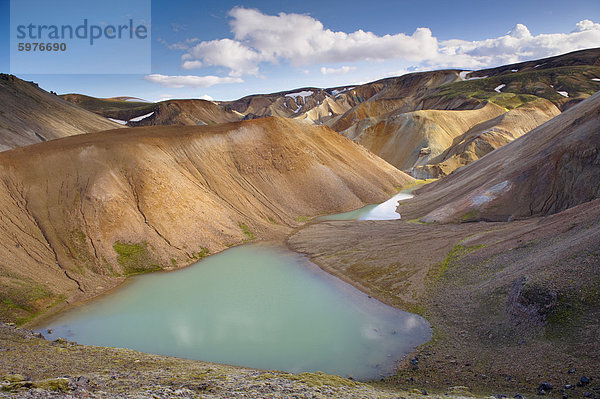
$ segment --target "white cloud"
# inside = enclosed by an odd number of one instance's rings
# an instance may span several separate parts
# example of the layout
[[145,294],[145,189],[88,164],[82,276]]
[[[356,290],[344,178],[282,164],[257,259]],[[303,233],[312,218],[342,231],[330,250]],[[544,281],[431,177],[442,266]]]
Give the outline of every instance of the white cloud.
[[350,66],[343,66],[339,68],[335,68],[321,67],[320,70],[321,74],[325,75],[334,74],[345,74],[351,71],[356,69],[356,67]]
[[182,76],[172,76],[157,74],[152,74],[144,77],[145,80],[155,83],[157,83],[165,87],[177,88],[188,87],[196,88],[203,87],[208,87],[219,84],[232,83],[243,83],[242,79],[238,77],[199,76],[188,75]]
[[437,40],[428,28],[419,28],[411,35],[400,34],[380,36],[361,30],[352,33],[336,32],[324,28],[321,22],[307,15],[280,13],[276,16],[264,14],[257,10],[242,8],[234,8],[228,13],[232,18],[230,24],[234,39],[222,39],[199,42],[184,55],[184,67],[211,66],[220,66],[229,68],[230,76],[257,75],[260,62],[278,63],[285,60],[293,65],[303,65],[328,62],[351,62],[369,60],[382,60],[398,58],[415,61],[437,55]]
[[222,39],[218,40],[206,41],[201,42],[190,49],[184,56],[186,60],[182,66],[186,69],[195,68],[199,66],[222,66],[230,69],[230,76],[240,76],[245,74],[254,75],[258,75],[258,64],[261,60],[260,56],[256,51],[249,48],[237,41],[229,39]]
[[[379,36],[371,32],[359,30],[350,33],[326,29],[320,21],[308,15],[281,13],[274,15],[267,15],[258,10],[236,7],[229,12],[232,37],[205,41],[194,38],[170,45],[164,42],[171,49],[183,51],[181,67],[186,70],[200,69],[209,67],[224,68],[229,77],[203,76],[156,77],[147,79],[165,85],[204,87],[216,84],[241,82],[240,76],[249,75],[259,76],[261,64],[269,63],[275,65],[287,62],[293,66],[320,65],[330,63],[346,63],[393,60],[411,66],[409,70],[448,68],[477,69],[556,55],[581,49],[600,47],[600,24],[587,20],[580,21],[570,33],[533,34],[525,25],[518,24],[503,36],[477,41],[454,39],[439,42],[427,27],[418,28],[411,34],[398,33]],[[354,66],[334,68],[324,66],[319,69],[325,75],[348,73]],[[303,74],[308,69],[297,69]]]
[[589,20],[583,20],[576,24],[575,29],[569,33],[559,33],[532,35],[526,25],[518,24],[505,35],[496,38],[479,41],[450,40],[441,42],[440,56],[432,61],[445,66],[460,66],[474,68],[478,68],[518,62],[526,60],[548,57],[586,48],[600,47],[600,25]]

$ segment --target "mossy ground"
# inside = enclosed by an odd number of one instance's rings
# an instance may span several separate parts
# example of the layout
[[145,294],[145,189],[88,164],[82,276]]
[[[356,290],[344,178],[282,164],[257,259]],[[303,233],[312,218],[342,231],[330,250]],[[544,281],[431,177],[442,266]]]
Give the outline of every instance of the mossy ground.
[[[509,110],[516,108],[540,98],[544,98],[556,104],[564,102],[566,98],[557,91],[566,91],[571,98],[581,96],[587,97],[600,89],[600,83],[591,79],[600,75],[600,67],[592,66],[567,66],[563,67],[511,73],[480,79],[457,82],[444,85],[431,97],[440,97],[455,98],[460,97],[477,99],[482,101],[486,100],[492,102]],[[506,85],[499,94],[494,89],[502,84]]]
[[0,319],[14,322],[20,325],[24,324],[45,311],[64,301],[66,297],[63,295],[57,295],[44,285],[40,283],[24,277],[11,275],[0,270],[0,279],[3,283],[0,287]]
[[125,243],[118,241],[114,243],[113,247],[118,256],[117,255],[117,260],[123,269],[125,275],[131,275],[161,270],[161,267],[155,263],[153,257],[148,249],[148,245],[146,242],[138,243]]
[[247,225],[241,222],[239,222],[238,225],[244,234],[248,238],[243,241],[245,241],[254,240],[256,237],[254,233]]

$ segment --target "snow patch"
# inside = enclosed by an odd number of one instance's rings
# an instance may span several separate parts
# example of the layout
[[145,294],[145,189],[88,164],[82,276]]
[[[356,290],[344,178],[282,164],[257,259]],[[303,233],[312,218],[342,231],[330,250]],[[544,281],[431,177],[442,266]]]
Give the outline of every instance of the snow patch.
[[498,86],[493,90],[499,93],[501,93],[501,91],[505,86],[506,88],[506,84],[502,84]]
[[504,181],[493,186],[480,195],[473,197],[471,202],[472,206],[478,207],[486,203],[491,201],[496,198],[498,194],[499,194],[506,189],[509,183],[508,181]]
[[303,91],[299,92],[287,94],[284,96],[294,98],[296,101],[297,97],[302,97],[303,100],[305,100],[305,98],[312,95],[313,93],[313,91]]
[[569,97],[568,92],[564,91],[557,91],[557,93],[565,97]]
[[467,75],[473,71],[461,71],[460,73],[459,71],[459,76],[461,80],[467,80]]
[[474,71],[462,71],[459,73],[459,77],[464,81],[474,80],[487,78],[488,76],[488,75],[480,77],[467,77],[469,74],[473,72]]
[[127,123],[127,121],[117,119],[109,118],[108,119],[114,122],[118,123],[122,125],[126,125]]
[[514,72],[512,73],[517,72],[520,70],[518,69],[512,69],[511,72]]
[[129,102],[140,102],[149,103],[149,101],[143,99],[137,98],[129,98],[124,101]]
[[151,116],[154,114],[154,110],[153,112],[140,116],[130,119],[131,122],[138,122]]
[[593,78],[590,80],[596,81],[600,81],[600,78]]
[[331,95],[336,96],[336,99],[338,95],[347,91],[354,89],[356,87],[346,87],[348,88],[344,88],[340,90],[334,89],[333,91],[332,89]]

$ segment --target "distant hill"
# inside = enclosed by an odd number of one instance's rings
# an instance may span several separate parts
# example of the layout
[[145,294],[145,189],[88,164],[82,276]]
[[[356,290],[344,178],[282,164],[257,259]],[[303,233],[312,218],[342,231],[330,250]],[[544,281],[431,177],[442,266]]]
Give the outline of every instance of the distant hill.
[[485,157],[418,191],[419,202],[415,209],[408,207],[403,210],[408,217],[420,216],[423,222],[503,221],[556,213],[600,197],[600,135],[598,129],[600,125],[600,93],[596,93],[543,125],[489,154]]
[[240,113],[248,119],[274,115],[301,120],[313,124],[325,124],[366,147],[397,167],[421,178],[444,176],[524,134],[586,98],[600,89],[600,49],[590,49],[553,57],[477,71],[448,70],[414,73],[364,84],[324,89],[316,88],[302,88],[278,93],[251,95],[238,100],[219,103],[225,107]]
[[0,111],[0,151],[19,147],[63,137],[118,128],[118,124],[73,105],[54,94],[49,93],[41,89],[34,83],[24,81],[12,75],[0,74],[0,104],[2,104]]
[[157,103],[140,102],[131,97],[118,97],[107,99],[103,99],[77,94],[68,94],[61,96],[66,100],[87,110],[111,119],[122,125],[135,126],[170,125],[190,126],[232,122],[242,120],[244,116],[238,113],[228,110],[213,102],[199,99],[174,100],[167,100]]
[[171,125],[200,125],[276,116],[299,120],[309,124],[319,125],[323,124],[364,146],[398,168],[420,178],[441,177],[478,159],[546,122],[600,90],[600,49],[589,49],[549,58],[530,61],[477,71],[447,70],[413,73],[397,77],[388,78],[365,84],[324,88],[307,87],[275,93],[250,95],[234,101],[212,102],[201,100],[170,100],[155,104],[132,101],[130,97],[100,99],[74,94],[64,95],[65,99],[86,109],[130,126]]

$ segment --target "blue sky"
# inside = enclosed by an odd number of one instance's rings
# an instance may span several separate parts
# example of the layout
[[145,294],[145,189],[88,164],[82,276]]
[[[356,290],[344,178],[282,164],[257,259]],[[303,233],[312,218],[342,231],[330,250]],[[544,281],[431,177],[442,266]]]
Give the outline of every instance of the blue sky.
[[[188,0],[176,1],[152,0],[152,58],[150,74],[114,75],[77,75],[17,74],[21,78],[38,82],[43,88],[61,93],[76,92],[102,97],[129,95],[155,101],[164,98],[213,98],[217,100],[235,99],[249,94],[287,90],[305,86],[327,87],[365,82],[412,71],[448,68],[474,69],[558,54],[582,48],[600,47],[600,4],[599,0],[543,1],[481,1],[477,3],[438,1],[257,1],[223,1],[219,3]],[[10,72],[9,0],[0,0],[0,72]],[[80,17],[70,7],[64,7],[63,12],[77,21]],[[54,0],[59,6],[62,0]]]

